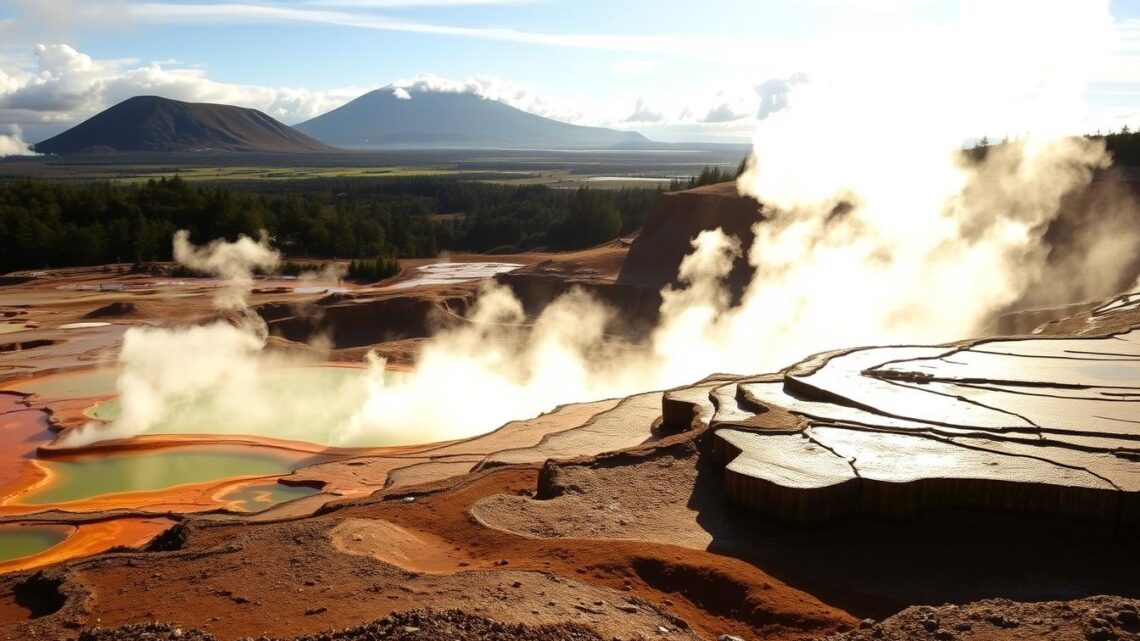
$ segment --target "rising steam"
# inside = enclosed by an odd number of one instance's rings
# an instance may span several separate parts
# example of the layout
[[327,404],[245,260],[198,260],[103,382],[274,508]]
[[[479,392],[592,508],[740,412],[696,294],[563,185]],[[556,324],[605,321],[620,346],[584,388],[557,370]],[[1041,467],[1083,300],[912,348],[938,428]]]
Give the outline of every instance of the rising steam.
[[[520,302],[502,286],[486,285],[465,324],[439,334],[423,349],[412,373],[386,379],[380,358],[360,380],[285,402],[264,389],[263,339],[249,329],[221,323],[185,330],[129,330],[123,347],[122,418],[108,427],[89,428],[77,436],[90,440],[143,433],[169,417],[186,392],[210,389],[239,432],[308,423],[306,439],[337,444],[419,442],[472,435],[562,404],[689,383],[713,372],[765,372],[824,349],[870,344],[953,340],[975,333],[998,311],[1044,287],[1097,292],[1115,261],[1140,247],[1135,227],[1089,228],[1072,260],[1050,265],[1044,231],[1058,215],[1065,195],[1087,187],[1095,171],[1110,164],[1101,143],[1068,136],[1081,130],[1083,82],[1111,45],[1111,19],[1106,1],[1062,0],[1047,3],[966,1],[950,27],[864,43],[862,48],[837,51],[788,91],[786,106],[760,122],[749,167],[738,189],[764,203],[767,220],[757,224],[751,248],[715,229],[699,235],[680,267],[677,286],[664,290],[661,319],[646,344],[618,350],[607,335],[614,313],[580,290],[561,297],[529,324]],[[177,260],[237,282],[245,293],[252,268],[272,265],[264,239],[194,249],[182,234],[175,239]],[[735,260],[743,255],[757,272],[735,307],[724,282]],[[963,141],[986,132],[1016,136],[1016,142],[995,147],[980,161],[962,154]],[[316,421],[313,407],[328,415]]]
[[267,233],[263,230],[257,242],[242,234],[236,242],[230,243],[220,240],[216,240],[201,248],[196,247],[189,242],[189,231],[181,230],[175,233],[173,240],[173,258],[181,265],[196,271],[221,278],[225,281],[215,298],[215,304],[220,310],[245,310],[248,295],[252,287],[254,270],[271,271],[280,265],[280,254],[270,248]]
[[10,125],[8,134],[0,134],[0,157],[13,156],[23,156],[38,155],[32,149],[31,145],[22,139],[22,129],[16,125]]
[[[273,269],[279,264],[280,254],[269,247],[267,236],[263,233],[258,242],[242,235],[236,242],[215,241],[204,247],[196,247],[189,242],[189,231],[177,231],[173,239],[173,255],[182,266],[223,279],[214,301],[220,311],[234,312],[236,321],[220,320],[201,326],[165,328],[133,327],[125,332],[118,361],[123,369],[116,382],[119,393],[119,416],[110,426],[92,422],[66,434],[61,443],[68,447],[77,447],[101,440],[131,437],[154,429],[206,395],[214,402],[240,408],[242,397],[257,387],[267,332],[263,320],[246,310],[254,269]],[[264,413],[254,395],[249,407],[255,412]]]

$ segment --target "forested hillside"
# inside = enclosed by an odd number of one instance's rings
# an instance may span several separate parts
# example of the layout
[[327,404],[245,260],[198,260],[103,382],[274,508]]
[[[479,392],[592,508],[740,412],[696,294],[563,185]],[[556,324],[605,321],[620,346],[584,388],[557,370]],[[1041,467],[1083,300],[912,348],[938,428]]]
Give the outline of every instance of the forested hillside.
[[177,177],[150,181],[134,187],[107,184],[67,185],[28,181],[0,184],[0,271],[117,262],[169,260],[173,231],[187,228],[196,242],[268,230],[278,248],[291,257],[321,257],[434,256],[443,251],[519,251],[543,247],[560,250],[592,246],[639,228],[651,201],[660,193],[651,189],[594,190],[590,189],[562,190],[539,186],[517,186],[442,178],[331,179],[265,187],[265,191],[193,185]]

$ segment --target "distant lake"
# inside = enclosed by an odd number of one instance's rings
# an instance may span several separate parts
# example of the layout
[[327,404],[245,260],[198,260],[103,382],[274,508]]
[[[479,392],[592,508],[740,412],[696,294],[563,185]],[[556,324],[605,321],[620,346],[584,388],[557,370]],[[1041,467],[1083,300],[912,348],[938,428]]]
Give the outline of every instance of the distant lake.
[[593,176],[586,178],[587,182],[601,182],[610,181],[664,183],[669,183],[676,179],[684,180],[689,177],[665,178],[645,177],[629,176],[625,177],[611,176]]

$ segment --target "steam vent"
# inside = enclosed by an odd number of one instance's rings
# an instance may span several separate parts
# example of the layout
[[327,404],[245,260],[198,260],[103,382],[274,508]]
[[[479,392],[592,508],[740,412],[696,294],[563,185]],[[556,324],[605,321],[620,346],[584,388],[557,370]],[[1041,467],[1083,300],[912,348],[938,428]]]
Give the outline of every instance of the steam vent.
[[[654,202],[641,235],[578,251],[453,256],[449,263],[408,259],[400,274],[375,283],[257,277],[248,293],[248,311],[263,320],[270,336],[248,367],[258,384],[232,396],[209,387],[139,434],[84,443],[66,441],[72,430],[111,429],[129,408],[122,375],[137,363],[108,357],[146,337],[227,336],[245,326],[218,314],[218,280],[96,266],[16,278],[0,294],[9,334],[0,353],[0,559],[0,638],[81,641],[453,639],[459,641],[753,640],[802,641],[1079,639],[1137,639],[1140,562],[1140,294],[1094,295],[1061,305],[1006,311],[989,336],[943,345],[854,345],[747,375],[685,370],[682,387],[633,389],[559,404],[466,433],[374,429],[355,441],[335,438],[376,392],[404,394],[426,362],[424,348],[480,327],[474,311],[491,280],[533,319],[565,292],[581,288],[620,312],[632,335],[656,322],[663,295],[699,228],[746,229],[767,214],[727,184],[665,194]],[[476,375],[431,381],[429,401],[474,410],[524,396],[478,389]],[[232,398],[262,410],[236,421],[225,413]],[[748,265],[738,260],[726,279],[730,289],[749,280]],[[609,357],[634,346],[609,339],[596,347]],[[336,346],[325,354],[304,342],[317,333]],[[386,370],[360,362],[370,350],[387,357]],[[191,350],[176,350],[180,374]]]
[[[817,524],[857,515],[903,520],[934,509],[963,508],[1033,513],[1118,524],[1140,520],[1140,333],[1136,330],[1099,337],[1066,336],[974,341],[942,346],[899,346],[856,349],[817,356],[776,374],[742,378],[668,393],[664,401],[667,416],[680,423],[690,415],[709,422],[716,458],[723,463],[728,500],[788,523]],[[1126,295],[1109,301],[1082,316],[1088,332],[1140,308],[1140,297]]]

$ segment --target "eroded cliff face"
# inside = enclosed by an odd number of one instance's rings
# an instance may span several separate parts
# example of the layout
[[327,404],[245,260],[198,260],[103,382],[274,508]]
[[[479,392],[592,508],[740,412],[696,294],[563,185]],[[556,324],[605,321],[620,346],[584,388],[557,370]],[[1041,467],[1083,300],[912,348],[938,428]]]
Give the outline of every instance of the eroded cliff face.
[[[701,231],[721,228],[725,233],[740,239],[742,247],[750,247],[755,237],[751,227],[762,219],[761,206],[755,199],[738,195],[735,181],[683,191],[663,194],[656,202],[649,213],[643,229],[631,245],[628,255],[618,277],[618,283],[656,289],[675,283],[681,261],[693,249],[691,242]],[[753,269],[743,256],[736,261],[727,281],[735,296],[739,296],[753,276]]]
[[[995,315],[982,334],[989,336],[1028,333],[1040,325],[1089,309],[1093,301],[1127,290],[1140,276],[1140,174],[1129,168],[1112,168],[1098,172],[1089,186],[1064,196],[1059,213],[1042,232],[1048,258],[1041,274],[1018,299]],[[732,182],[663,194],[653,206],[639,235],[632,242],[616,283],[655,290],[675,283],[682,258],[692,251],[691,241],[701,232],[718,228],[738,239],[746,251],[754,241],[753,225],[765,219],[764,207],[751,197],[741,196]],[[755,274],[745,252],[735,262],[727,282],[736,301]]]

